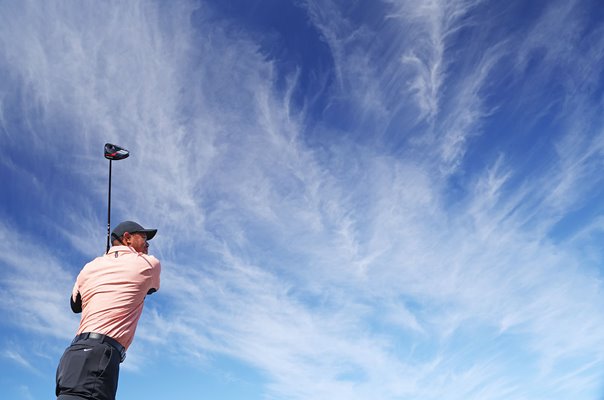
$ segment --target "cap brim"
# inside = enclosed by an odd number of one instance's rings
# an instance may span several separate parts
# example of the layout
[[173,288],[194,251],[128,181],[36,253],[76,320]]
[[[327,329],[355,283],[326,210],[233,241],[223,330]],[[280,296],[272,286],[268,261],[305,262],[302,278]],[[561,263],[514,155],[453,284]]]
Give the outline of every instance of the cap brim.
[[151,240],[156,234],[157,233],[157,229],[144,229],[136,232],[145,233],[147,237],[147,240]]

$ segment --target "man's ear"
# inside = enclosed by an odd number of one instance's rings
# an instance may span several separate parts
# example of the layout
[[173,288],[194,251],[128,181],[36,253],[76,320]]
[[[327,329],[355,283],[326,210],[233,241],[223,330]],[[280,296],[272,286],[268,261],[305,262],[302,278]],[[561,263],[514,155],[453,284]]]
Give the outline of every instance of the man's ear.
[[122,240],[125,246],[130,246],[130,240],[132,236],[129,232],[125,232],[122,236]]

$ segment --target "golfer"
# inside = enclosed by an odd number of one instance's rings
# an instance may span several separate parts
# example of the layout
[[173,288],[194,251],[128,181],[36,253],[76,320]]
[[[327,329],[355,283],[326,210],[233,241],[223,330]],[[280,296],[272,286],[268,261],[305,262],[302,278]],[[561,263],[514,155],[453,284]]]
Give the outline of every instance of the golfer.
[[158,259],[148,255],[148,241],[154,237],[157,230],[144,228],[136,222],[126,221],[119,224],[112,232],[112,246],[106,254],[86,264],[79,274],[73,289],[70,301],[73,312],[82,313],[79,328],[71,344],[65,351],[57,368],[56,383],[57,400],[95,399],[110,400],[115,399],[118,384],[119,366],[126,356],[126,351],[133,340],[138,321],[142,313],[145,296],[159,290],[161,265]]

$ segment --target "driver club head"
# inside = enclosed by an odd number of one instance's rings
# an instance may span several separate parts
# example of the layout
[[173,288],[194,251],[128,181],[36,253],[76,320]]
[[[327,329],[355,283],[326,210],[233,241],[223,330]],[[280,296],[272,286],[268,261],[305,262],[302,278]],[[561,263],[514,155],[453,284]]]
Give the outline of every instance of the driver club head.
[[129,151],[119,146],[110,143],[106,143],[104,149],[104,158],[111,160],[121,160],[127,158],[129,155]]

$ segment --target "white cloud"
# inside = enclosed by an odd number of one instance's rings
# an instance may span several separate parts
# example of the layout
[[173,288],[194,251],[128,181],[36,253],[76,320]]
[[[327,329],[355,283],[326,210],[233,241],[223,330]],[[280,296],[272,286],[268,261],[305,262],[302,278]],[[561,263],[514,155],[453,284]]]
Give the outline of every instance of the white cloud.
[[[397,97],[410,94],[419,113],[414,123],[429,122],[410,152],[389,152],[378,146],[352,144],[363,128],[341,140],[324,140],[324,149],[306,146],[302,118],[289,106],[292,86],[281,95],[274,90],[276,63],[265,60],[250,37],[226,22],[202,19],[191,26],[192,8],[181,3],[168,11],[147,2],[71,7],[59,2],[41,6],[28,2],[7,6],[0,37],[20,37],[19,46],[6,39],[0,46],[6,67],[16,73],[51,125],[56,113],[70,121],[57,139],[78,144],[80,169],[68,175],[83,188],[68,206],[59,232],[73,251],[95,255],[103,232],[92,196],[103,199],[107,166],[98,153],[103,141],[115,141],[131,150],[132,157],[114,165],[114,219],[132,219],[160,229],[151,246],[163,261],[162,289],[149,299],[127,367],[135,372],[159,354],[158,345],[173,358],[210,368],[215,354],[239,360],[267,374],[269,395],[278,398],[342,398],[351,399],[417,397],[428,399],[532,398],[530,392],[542,387],[545,394],[560,386],[569,397],[581,390],[581,383],[593,384],[602,359],[602,286],[593,270],[597,261],[585,265],[576,241],[599,230],[596,222],[569,244],[557,246],[546,236],[556,215],[581,200],[571,194],[584,186],[602,149],[599,136],[575,134],[560,142],[556,168],[517,182],[522,173],[503,152],[474,174],[462,198],[452,203],[447,196],[447,178],[461,166],[472,135],[484,134],[481,123],[493,110],[486,109],[481,93],[494,68],[513,45],[506,42],[485,45],[483,55],[460,76],[448,76],[447,42],[476,4],[468,2],[398,3],[402,12],[391,12],[388,22],[400,24],[400,37],[410,34],[403,52],[394,39],[386,60],[371,64],[377,53],[366,47],[369,40],[379,36],[370,26],[355,27],[335,5],[306,4],[311,19],[327,39],[334,58],[338,85],[330,95],[334,103],[349,95],[350,108],[364,118],[377,120],[412,103]],[[31,306],[12,321],[22,329],[63,338],[72,336],[74,319],[66,308],[75,270],[66,267],[50,249],[26,245],[36,238],[0,223],[3,314],[10,315],[16,299],[26,299]],[[26,131],[35,153],[50,145],[47,139]],[[574,371],[560,371],[570,361],[585,365]],[[319,129],[331,138],[339,135],[326,124]],[[393,117],[370,133],[382,134]],[[202,2],[198,17],[210,6]]]
[[3,270],[0,281],[4,289],[0,294],[0,308],[7,317],[7,323],[16,325],[22,329],[57,338],[68,338],[73,336],[78,321],[65,312],[69,307],[69,298],[75,277],[69,272],[66,265],[58,260],[54,254],[39,246],[32,245],[38,241],[29,236],[21,234],[17,228],[0,223],[0,262]]
[[23,367],[30,370],[35,370],[34,368],[29,361],[28,361],[20,354],[14,350],[10,349],[8,349],[4,351],[4,357],[8,358],[22,367]]

